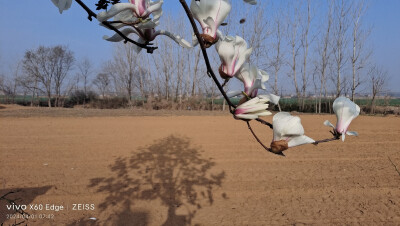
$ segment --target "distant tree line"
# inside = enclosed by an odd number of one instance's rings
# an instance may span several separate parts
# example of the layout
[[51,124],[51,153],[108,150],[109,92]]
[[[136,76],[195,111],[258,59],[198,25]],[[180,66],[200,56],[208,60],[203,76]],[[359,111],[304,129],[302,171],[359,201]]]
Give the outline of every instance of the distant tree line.
[[[227,20],[227,25],[223,27],[224,33],[236,33],[242,36],[254,50],[251,60],[256,66],[270,73],[269,86],[266,92],[284,96],[294,94],[296,102],[295,106],[291,105],[290,110],[309,111],[311,105],[314,113],[329,112],[330,99],[342,95],[348,96],[353,100],[358,93],[371,92],[371,112],[374,112],[377,96],[382,95],[388,80],[387,71],[372,61],[373,50],[370,46],[369,36],[373,30],[365,24],[364,19],[368,9],[366,1],[327,0],[321,1],[301,0],[303,1],[284,1],[278,6],[266,1],[261,1],[259,7],[253,7],[233,13]],[[216,88],[208,77],[198,48],[190,49],[179,48],[169,40],[160,38],[153,44],[159,47],[153,55],[143,52],[137,53],[135,47],[129,44],[115,44],[113,55],[106,61],[97,69],[89,58],[77,60],[71,50],[64,46],[41,47],[31,50],[27,50],[23,58],[7,76],[0,76],[0,90],[8,100],[12,101],[18,95],[30,96],[31,105],[35,105],[41,97],[47,97],[47,105],[59,107],[76,104],[88,106],[95,101],[120,102],[127,106],[139,105],[143,106],[151,102],[153,107],[160,108],[173,105],[179,109],[195,108],[196,104],[210,105],[206,109],[215,109],[215,99],[220,98]],[[166,15],[165,29],[188,37],[192,36],[186,19],[176,16]],[[208,49],[212,62],[220,62],[213,49]],[[224,89],[238,88],[238,84],[229,81]]]

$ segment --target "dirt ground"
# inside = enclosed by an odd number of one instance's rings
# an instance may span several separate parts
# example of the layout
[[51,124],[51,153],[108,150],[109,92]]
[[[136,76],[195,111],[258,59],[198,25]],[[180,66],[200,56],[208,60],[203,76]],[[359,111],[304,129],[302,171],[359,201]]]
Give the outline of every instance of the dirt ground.
[[[359,137],[347,136],[345,142],[337,141],[317,145],[304,145],[286,150],[286,157],[277,156],[263,150],[250,133],[244,122],[234,120],[226,113],[161,112],[113,111],[94,112],[72,109],[61,109],[45,110],[3,106],[0,112],[0,196],[13,192],[0,201],[0,223],[5,221],[4,225],[10,225],[24,221],[23,225],[246,225],[400,225],[400,117],[389,116],[385,117],[359,116],[352,124],[350,129],[359,132]],[[317,139],[330,138],[329,128],[321,125],[326,118],[335,123],[334,115],[301,115],[302,123],[308,136]],[[268,145],[272,138],[272,130],[253,122],[254,128],[262,140]],[[14,211],[21,205],[26,205],[25,212],[30,214],[28,220],[20,219],[23,215]],[[15,205],[10,205],[10,200],[15,200]],[[264,117],[268,122],[273,117]]]

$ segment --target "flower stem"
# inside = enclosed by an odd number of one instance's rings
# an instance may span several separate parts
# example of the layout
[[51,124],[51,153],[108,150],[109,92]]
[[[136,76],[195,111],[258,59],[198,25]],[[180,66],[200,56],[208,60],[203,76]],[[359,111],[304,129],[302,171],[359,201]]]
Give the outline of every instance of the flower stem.
[[332,141],[339,140],[340,139],[340,135],[339,137],[335,137],[327,139],[319,140],[312,143],[312,144],[317,145],[320,143],[323,143]]
[[253,130],[249,122],[250,121],[246,121],[247,124],[249,129],[250,130],[252,134],[260,145],[266,150],[271,153],[283,156],[285,156],[282,152],[278,153],[276,153],[272,152],[273,151],[262,143],[262,142],[257,136]]

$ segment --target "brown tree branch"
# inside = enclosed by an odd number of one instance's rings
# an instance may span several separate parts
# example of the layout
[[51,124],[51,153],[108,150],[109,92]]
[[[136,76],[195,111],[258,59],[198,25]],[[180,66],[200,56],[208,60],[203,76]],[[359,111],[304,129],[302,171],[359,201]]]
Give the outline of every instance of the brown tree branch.
[[260,145],[266,150],[269,152],[270,152],[277,155],[285,156],[282,152],[278,153],[275,153],[271,151],[271,149],[264,145],[262,142],[257,136],[253,130],[249,122],[250,121],[246,121],[247,124],[249,129],[250,130],[252,134]]

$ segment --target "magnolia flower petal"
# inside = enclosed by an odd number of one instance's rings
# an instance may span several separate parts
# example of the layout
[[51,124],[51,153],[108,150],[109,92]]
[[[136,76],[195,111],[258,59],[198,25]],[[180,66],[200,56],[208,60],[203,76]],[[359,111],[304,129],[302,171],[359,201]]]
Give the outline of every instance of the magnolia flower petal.
[[151,2],[143,15],[140,16],[146,16],[152,13],[156,16],[158,17],[162,16],[160,15],[162,12],[162,7],[161,9],[163,2],[163,0],[160,0],[156,2]]
[[267,111],[266,109],[268,108],[268,104],[265,104],[265,100],[260,100],[260,99],[256,97],[240,105],[235,109],[235,113],[234,113],[238,118],[249,119],[254,119],[259,117],[260,116],[264,116],[271,115],[271,112]]
[[342,136],[342,142],[346,141],[345,140],[345,134],[347,133],[343,133]]
[[[154,11],[152,13],[153,17],[153,21],[158,21],[163,13],[162,8],[163,0],[161,0],[157,2],[150,2],[150,7],[152,11],[153,9]],[[159,5],[159,7],[157,7],[156,10],[154,10],[155,8],[152,8],[153,5]]]
[[[235,66],[234,70],[235,72],[239,70],[242,66],[249,58],[252,52],[252,48],[247,49],[247,45],[246,41],[242,38],[238,36],[236,36],[236,45],[238,46],[238,50],[240,55],[235,60]],[[244,53],[243,51],[244,49]]]
[[98,21],[102,22],[107,20],[113,17],[119,13],[125,10],[132,10],[136,11],[137,9],[136,5],[129,3],[116,3],[118,4],[114,4],[108,11],[104,11],[97,14],[97,17]]
[[182,38],[178,35],[176,35],[168,31],[162,30],[161,30],[157,32],[161,35],[164,35],[170,38],[176,42],[176,43],[185,48],[192,48],[193,46],[187,41]]
[[[203,30],[203,33],[215,38],[218,26],[223,22],[231,10],[231,6],[228,0],[202,0],[200,1],[192,0],[190,5],[190,9],[192,13],[194,18],[199,22]],[[212,26],[208,23],[211,22],[208,18],[212,18]]]
[[329,121],[327,120],[323,123],[326,127],[327,126],[334,128],[336,127]]
[[264,111],[260,111],[256,113],[258,116],[268,116],[273,114],[269,111],[263,110]]
[[347,130],[352,120],[358,116],[360,112],[360,109],[358,105],[357,105],[349,99],[345,97],[339,97],[334,101],[333,105],[333,109],[336,115],[337,119],[336,129],[338,133],[344,134]]
[[[104,39],[108,41],[115,42],[119,42],[124,40],[124,38],[117,33],[110,37],[105,35],[104,34],[103,39]],[[121,33],[125,35],[126,36],[127,36],[132,33],[134,33],[138,35],[137,31],[133,29],[129,28],[128,28],[121,30]]]
[[266,110],[268,108],[268,104],[257,104],[250,106],[246,108],[245,107],[246,111],[250,112],[254,112],[254,113],[259,111]]
[[289,138],[288,147],[292,147],[296,146],[310,143],[314,143],[315,141],[311,138],[307,136],[303,135],[299,136],[297,136]]
[[258,117],[257,115],[247,114],[236,114],[238,115],[234,115],[238,118],[252,120],[257,119]]
[[242,67],[245,62],[249,59],[252,49],[247,49],[247,45],[246,41],[242,38],[238,36],[234,37],[230,36],[225,36],[224,38],[219,40],[215,45],[215,47],[221,60],[222,65],[222,69],[225,74],[231,77],[235,75]]
[[65,10],[67,10],[71,7],[72,3],[72,0],[52,0],[53,4],[57,7],[58,7],[60,14]]
[[268,99],[268,101],[276,105],[279,103],[280,98],[281,97],[273,94],[261,94],[263,95],[259,95],[257,96],[261,99]]
[[285,112],[280,112],[276,114],[275,114],[273,118],[273,126],[274,140],[281,140],[282,137],[287,136],[299,136],[304,134],[304,130],[299,117],[295,116],[291,116],[289,113]]
[[347,131],[346,134],[349,135],[353,136],[357,136],[360,135],[356,132],[354,131]]
[[256,5],[257,3],[257,1],[255,0],[244,0],[244,2],[252,5]]
[[210,36],[215,38],[216,37],[217,25],[213,18],[211,17],[207,17],[207,18],[203,20],[204,24],[206,24],[208,29],[212,30],[209,32],[211,33],[208,33]]
[[159,22],[155,22],[152,20],[147,20],[144,22],[140,23],[136,25],[138,29],[150,29],[154,28],[159,25]]
[[252,90],[249,90],[257,77],[257,73],[258,71],[257,67],[251,64],[247,63],[243,64],[243,65],[238,73],[236,73],[235,77],[244,83],[245,91],[245,92],[249,94]]
[[262,104],[266,103],[267,101],[268,103],[268,100],[257,98],[259,97],[254,97],[256,98],[253,98],[247,101],[239,106],[238,105],[238,109],[240,107],[245,107],[261,103]]

